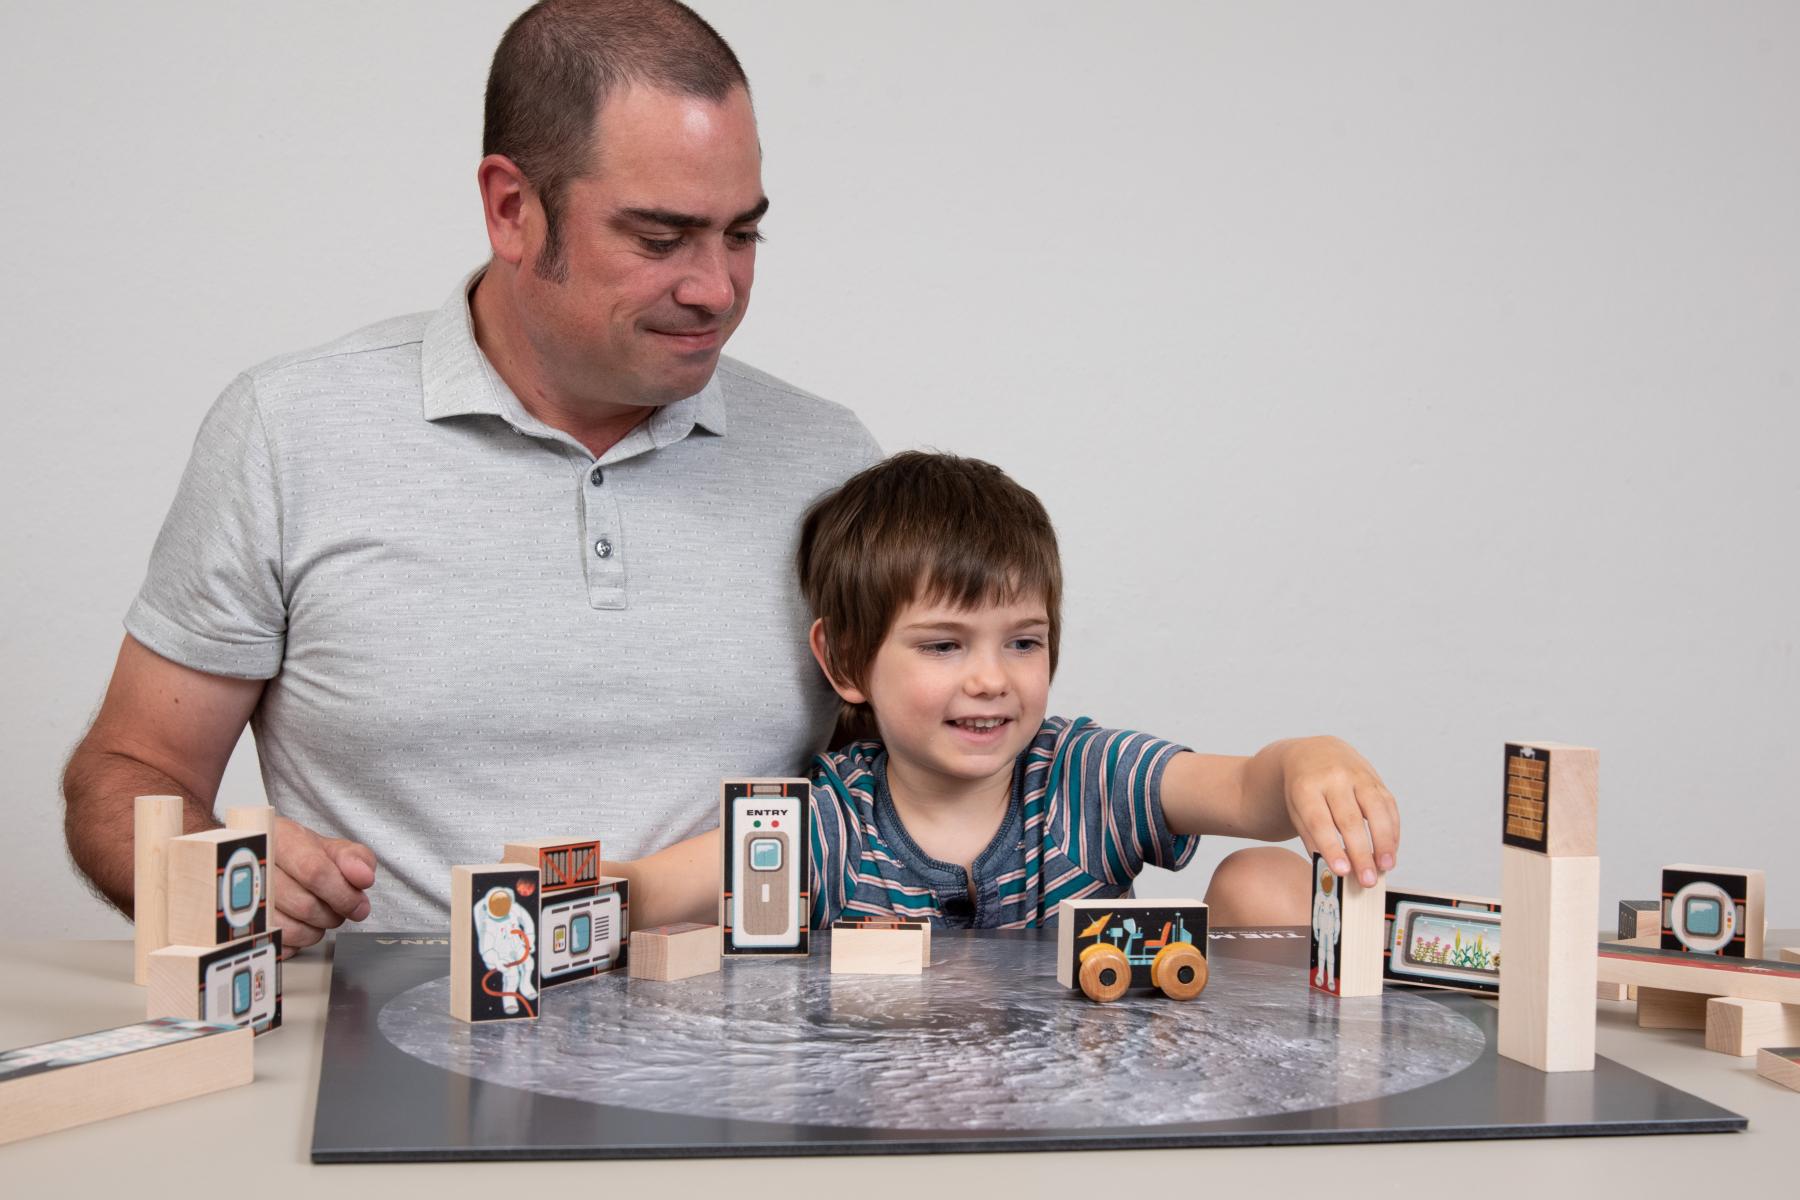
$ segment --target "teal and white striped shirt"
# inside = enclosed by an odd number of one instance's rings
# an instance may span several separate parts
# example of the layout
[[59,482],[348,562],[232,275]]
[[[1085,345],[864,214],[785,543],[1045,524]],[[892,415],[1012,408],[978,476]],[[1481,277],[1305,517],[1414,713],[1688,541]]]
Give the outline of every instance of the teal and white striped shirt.
[[919,849],[900,820],[887,787],[885,747],[879,741],[861,741],[815,757],[812,762],[811,883],[813,928],[824,928],[845,915],[899,916],[963,928],[1029,928],[1052,923],[1061,900],[1123,896],[1147,864],[1176,870],[1193,858],[1199,836],[1175,836],[1166,825],[1160,794],[1163,770],[1183,747],[1141,733],[1103,729],[1089,719],[1048,718],[1017,761],[1011,801],[998,833],[969,869],[932,859]]

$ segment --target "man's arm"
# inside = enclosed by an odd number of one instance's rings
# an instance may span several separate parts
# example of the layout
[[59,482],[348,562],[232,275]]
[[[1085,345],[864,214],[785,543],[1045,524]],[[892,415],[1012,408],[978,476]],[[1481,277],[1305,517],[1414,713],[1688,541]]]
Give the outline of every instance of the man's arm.
[[720,831],[716,828],[636,860],[602,864],[603,874],[626,877],[631,883],[630,901],[633,927],[646,929],[678,922],[718,923],[722,884],[722,848]]
[[[128,635],[123,641],[107,693],[93,725],[73,753],[64,771],[65,835],[72,858],[99,893],[129,917],[134,907],[134,799],[141,795],[182,795],[186,832],[216,827],[212,809],[226,764],[263,691],[264,682],[209,675],[160,657]],[[276,860],[270,875],[274,924],[284,931],[284,949],[298,949],[321,940],[324,930],[369,914],[365,891],[374,883],[375,859],[366,848],[342,839],[324,839],[287,819],[276,820]]]

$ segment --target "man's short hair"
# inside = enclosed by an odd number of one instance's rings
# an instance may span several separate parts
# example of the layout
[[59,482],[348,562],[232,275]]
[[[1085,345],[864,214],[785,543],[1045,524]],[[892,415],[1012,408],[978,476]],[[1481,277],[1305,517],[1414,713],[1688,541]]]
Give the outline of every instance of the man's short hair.
[[[879,649],[904,606],[915,601],[966,608],[1042,598],[1048,620],[1047,648],[1052,675],[1059,657],[1062,574],[1054,527],[1039,499],[992,463],[948,454],[907,451],[871,466],[814,502],[803,519],[797,561],[801,589],[815,617],[822,621],[825,656],[832,676],[866,694],[868,674]],[[872,712],[866,704],[843,707],[832,743],[876,735]]]
[[500,154],[512,160],[537,192],[546,216],[546,240],[534,268],[540,276],[559,281],[567,277],[561,234],[561,205],[568,183],[593,171],[598,112],[613,91],[635,84],[720,103],[736,88],[749,88],[736,55],[708,22],[676,0],[541,0],[517,18],[503,36],[492,62],[486,93],[483,155]]

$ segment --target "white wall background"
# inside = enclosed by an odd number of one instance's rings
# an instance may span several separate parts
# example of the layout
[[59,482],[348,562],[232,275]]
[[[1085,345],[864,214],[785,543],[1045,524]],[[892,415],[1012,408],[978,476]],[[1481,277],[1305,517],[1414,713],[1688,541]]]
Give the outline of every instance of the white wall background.
[[[731,352],[857,410],[889,449],[925,444],[995,459],[1043,497],[1060,527],[1069,580],[1065,655],[1052,706],[1234,752],[1294,733],[1335,731],[1365,749],[1402,801],[1406,840],[1395,882],[1495,892],[1502,741],[1543,736],[1602,748],[1603,901],[1654,895],[1660,863],[1681,860],[1766,866],[1772,923],[1800,924],[1796,515],[1800,510],[1800,7],[1786,3],[1137,3],[716,0],[698,5],[740,52],[755,86],[773,207],[753,311]],[[0,693],[0,902],[24,936],[117,936],[124,924],[84,894],[62,851],[58,772],[101,696],[129,604],[202,413],[240,368],[385,316],[434,307],[486,252],[473,182],[486,63],[517,1],[65,3],[0,9],[4,393],[4,689]],[[227,803],[261,796],[248,738],[226,778]],[[1184,880],[1156,880],[1159,892],[1199,889],[1223,842]]]

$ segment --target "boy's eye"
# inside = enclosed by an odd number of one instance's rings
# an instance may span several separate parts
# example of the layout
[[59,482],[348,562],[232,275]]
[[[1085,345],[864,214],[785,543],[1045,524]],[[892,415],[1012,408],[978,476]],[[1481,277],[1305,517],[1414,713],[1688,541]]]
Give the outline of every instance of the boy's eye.
[[1021,637],[1013,640],[1011,644],[1013,649],[1024,652],[1033,652],[1043,647],[1045,643],[1040,639],[1033,637]]
[[949,641],[923,643],[918,647],[921,651],[930,654],[945,654],[953,652],[956,648],[956,643]]

